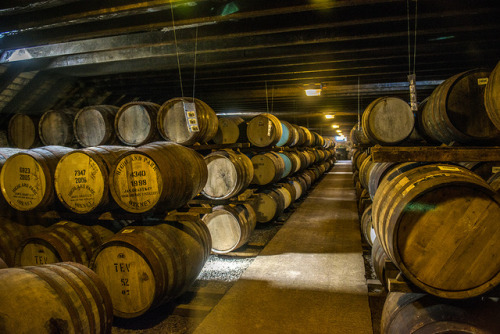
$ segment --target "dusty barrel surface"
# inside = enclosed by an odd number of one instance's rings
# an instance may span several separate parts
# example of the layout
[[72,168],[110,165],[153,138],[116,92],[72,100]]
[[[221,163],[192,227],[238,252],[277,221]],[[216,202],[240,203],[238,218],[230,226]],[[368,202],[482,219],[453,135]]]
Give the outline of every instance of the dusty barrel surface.
[[160,105],[149,102],[129,102],[120,107],[115,116],[114,123],[115,132],[118,138],[123,144],[131,146],[139,146],[159,139],[159,135],[157,130],[156,121],[157,116]]
[[492,161],[488,162],[482,161],[484,162],[466,162],[458,163],[462,166],[468,169],[481,177],[486,180],[487,180],[495,173],[499,171],[500,171],[500,161],[490,162]]
[[84,147],[88,147],[102,145],[108,145],[116,143],[117,139],[114,128],[114,120],[119,107],[108,105],[97,105],[83,108],[75,115],[73,122],[73,128],[75,137],[79,144]]
[[498,142],[500,134],[500,130],[495,127],[487,114],[484,104],[484,92],[487,79],[490,73],[486,71],[478,70],[471,70],[455,75],[441,83],[433,92],[429,98],[422,112],[422,124],[424,128],[424,132],[435,140],[442,143],[448,144],[455,141],[464,144],[470,144],[472,143],[490,145]]
[[500,172],[498,172],[494,174],[487,180],[488,183],[495,191],[500,192]]
[[382,145],[394,145],[400,143],[410,136],[414,128],[414,117],[409,105],[407,102],[399,98],[391,97],[381,97],[371,102],[363,113],[362,120],[362,129],[368,139],[372,142]]
[[[62,263],[40,266],[17,268],[12,268],[0,270],[0,300],[0,331],[5,334],[34,333],[77,333],[88,334],[111,333],[113,316],[110,296],[104,285],[94,272],[79,263]],[[26,321],[26,315],[34,315],[29,317],[29,321]]]
[[14,208],[21,211],[27,211],[37,209],[45,209],[54,204],[55,194],[53,183],[54,173],[57,164],[62,157],[73,149],[60,146],[46,146],[42,147],[20,152],[9,157],[5,162],[0,174],[1,190],[8,204]]
[[372,205],[370,204],[365,208],[361,218],[361,229],[364,237],[367,243],[371,246],[373,246],[374,240],[376,239],[376,235],[373,227],[372,220]]
[[254,155],[251,159],[254,169],[254,176],[252,182],[253,184],[264,185],[276,182],[281,179],[284,173],[286,167],[283,158],[274,152],[266,152],[268,153],[258,154]]
[[247,137],[251,144],[260,147],[265,147],[269,146],[276,145],[281,138],[283,132],[281,123],[279,119],[275,116],[268,113],[264,113],[258,115],[254,117],[248,122],[247,127]]
[[245,190],[250,184],[254,175],[254,168],[250,159],[242,153],[230,150],[221,150],[209,154],[204,159],[207,166],[208,174],[207,181],[202,191],[203,196],[212,199],[226,199],[232,197]]
[[484,103],[487,114],[489,118],[496,128],[500,130],[500,61],[491,73],[487,84],[485,88],[484,97]]
[[158,130],[163,138],[182,145],[192,145],[198,142],[205,143],[211,140],[216,135],[218,128],[218,119],[213,109],[204,102],[198,99],[186,98],[174,98],[165,102],[161,107],[158,113],[157,122]]
[[247,140],[246,135],[246,122],[242,118],[238,117],[218,117],[218,126],[217,131],[215,135],[212,139],[215,144],[230,144],[238,142],[244,142]]
[[456,299],[478,296],[490,290],[500,283],[500,246],[496,241],[500,236],[500,198],[488,184],[478,176],[464,168],[452,165],[432,164],[415,167],[401,173],[393,172],[394,177],[385,176],[373,200],[372,218],[377,237],[391,261],[400,269],[406,278],[426,292],[440,297]]
[[131,150],[132,148],[120,146],[98,146],[75,150],[64,155],[57,164],[54,176],[54,182],[55,190],[59,199],[64,206],[75,213],[83,214],[95,211],[113,208],[114,203],[109,192],[109,175],[113,166],[120,155]]
[[257,218],[257,223],[266,223],[276,219],[279,215],[283,213],[284,209],[284,201],[281,195],[276,191],[271,189],[267,189],[257,194],[257,201],[253,207],[255,211]]
[[43,232],[35,234],[24,239],[16,253],[16,266],[22,266],[39,265],[62,262],[75,262],[88,266],[93,253],[104,241],[112,236],[113,232],[99,225],[83,225],[68,221],[62,221],[55,224]]
[[205,224],[200,220],[189,221],[167,222],[153,226],[141,226],[127,227],[103,244],[93,257],[91,267],[104,282],[110,293],[113,304],[115,316],[126,318],[134,318],[182,294],[194,281],[200,272],[210,254],[211,246],[210,234]]
[[77,110],[72,108],[66,108],[68,109],[50,110],[42,114],[41,118],[40,118],[38,127],[40,139],[44,145],[51,145],[70,146],[74,144],[75,140],[73,128],[73,120]]
[[110,175],[110,191],[116,203],[124,210],[134,213],[142,213],[156,208],[163,210],[181,207],[201,192],[207,181],[207,166],[200,154],[189,148],[174,143],[162,142],[154,142],[123,154],[118,158]]
[[212,243],[212,252],[220,254],[228,253],[239,248],[247,243],[256,225],[256,213],[250,205],[244,204],[217,206],[213,208],[213,212],[205,215],[203,220],[210,232]]
[[381,327],[381,332],[389,334],[412,333],[464,333],[491,334],[500,332],[500,326],[498,320],[498,315],[500,311],[500,306],[498,301],[491,298],[486,298],[482,300],[470,300],[458,301],[442,299],[426,294],[392,292],[387,295],[382,314]]
[[28,149],[40,145],[40,140],[38,132],[38,126],[39,118],[31,115],[23,114],[15,114],[10,118],[8,125],[8,140],[11,146],[18,148],[24,149]]

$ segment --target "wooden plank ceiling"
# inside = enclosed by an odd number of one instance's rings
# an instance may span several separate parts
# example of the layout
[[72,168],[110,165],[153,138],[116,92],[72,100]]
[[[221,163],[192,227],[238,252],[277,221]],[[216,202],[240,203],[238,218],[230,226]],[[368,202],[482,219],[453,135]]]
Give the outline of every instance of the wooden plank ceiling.
[[[375,97],[390,95],[409,100],[407,76],[415,68],[419,101],[429,95],[437,84],[452,75],[476,67],[493,68],[500,58],[500,5],[499,1],[411,0],[304,0],[160,0],[3,0],[0,4],[0,112],[7,114],[15,112],[40,113],[49,108],[105,103],[120,105],[131,100],[145,100],[161,103],[173,97],[194,95],[208,103],[217,113],[251,115],[256,112],[272,112],[281,118],[312,128],[325,135],[334,135],[331,125],[336,122],[346,134],[356,122],[358,115]],[[305,97],[304,87],[309,84],[321,84],[323,89],[321,97]],[[334,119],[325,119],[324,114],[336,114]],[[415,51],[415,12],[417,16]],[[182,78],[182,92],[179,77],[179,67]]]

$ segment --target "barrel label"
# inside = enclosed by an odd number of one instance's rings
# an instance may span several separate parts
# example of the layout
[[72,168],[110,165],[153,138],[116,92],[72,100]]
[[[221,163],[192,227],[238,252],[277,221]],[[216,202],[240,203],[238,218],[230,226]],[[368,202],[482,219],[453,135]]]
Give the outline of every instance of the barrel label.
[[199,132],[200,130],[199,128],[197,115],[195,103],[192,103],[183,101],[183,107],[186,119],[186,122],[189,132]]
[[157,203],[160,198],[162,186],[162,181],[159,169],[155,162],[148,157],[142,154],[130,154],[123,158],[118,164],[114,172],[114,188],[116,195],[115,199],[120,206],[126,210],[132,212],[144,212],[150,209]]
[[69,155],[61,160],[57,167],[55,175],[56,181],[56,191],[61,201],[67,205],[72,210],[79,213],[86,213],[91,211],[97,207],[101,201],[104,195],[105,183],[105,178],[95,160],[83,153],[78,152]]
[[486,78],[478,78],[477,81],[479,86],[486,85],[488,82],[488,77],[484,77]]
[[456,167],[444,166],[438,166],[438,170],[439,169],[443,171],[454,171],[459,172],[460,170],[460,169]]
[[46,184],[45,175],[40,165],[35,159],[28,155],[24,154],[14,156],[6,161],[2,169],[1,176],[3,182],[2,191],[9,204],[16,209],[21,210],[27,210],[34,209],[42,200],[45,194],[46,188]]

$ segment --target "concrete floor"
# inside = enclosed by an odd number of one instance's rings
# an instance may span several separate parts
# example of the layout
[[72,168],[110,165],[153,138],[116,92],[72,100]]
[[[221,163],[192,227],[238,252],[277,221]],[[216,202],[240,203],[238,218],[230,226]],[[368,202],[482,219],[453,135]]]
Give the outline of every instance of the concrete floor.
[[356,203],[350,163],[340,162],[327,174],[251,264],[243,274],[195,330],[195,334],[248,333],[372,333],[372,327]]

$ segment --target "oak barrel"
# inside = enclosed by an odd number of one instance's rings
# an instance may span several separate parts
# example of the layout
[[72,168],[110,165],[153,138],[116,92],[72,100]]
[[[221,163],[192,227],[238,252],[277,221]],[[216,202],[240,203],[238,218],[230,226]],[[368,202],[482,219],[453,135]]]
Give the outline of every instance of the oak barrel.
[[371,144],[371,143],[370,139],[366,136],[361,126],[357,124],[353,126],[353,127],[350,131],[350,139],[353,144],[354,145],[367,146]]
[[4,269],[0,271],[0,301],[0,332],[7,334],[42,334],[65,333],[100,334],[111,333],[113,316],[110,296],[104,285],[94,272],[80,264],[67,262],[40,266]]
[[277,185],[277,186],[273,188],[281,197],[283,200],[283,208],[286,209],[289,207],[292,202],[293,201],[291,192],[287,188],[283,186]]
[[253,207],[255,211],[257,218],[257,223],[266,223],[276,219],[279,215],[283,213],[284,209],[284,202],[282,196],[274,190],[270,189],[266,189],[256,194],[257,199],[255,204]]
[[274,152],[269,152],[265,153],[259,154],[254,155],[251,159],[254,169],[254,176],[251,184],[264,185],[274,183],[281,179],[284,173],[285,169],[285,163],[282,157],[278,154]]
[[276,145],[281,138],[282,134],[282,126],[280,120],[275,116],[268,113],[263,113],[254,117],[248,122],[247,127],[247,137],[250,143],[255,146],[260,147],[264,147]]
[[65,108],[67,109],[51,110],[43,113],[39,121],[38,130],[40,139],[44,145],[49,145],[70,146],[74,144],[75,140],[73,128],[73,120],[77,110],[72,108]]
[[381,97],[371,102],[364,111],[362,117],[362,129],[367,138],[372,142],[382,145],[395,145],[400,143],[410,136],[414,128],[414,117],[409,105],[406,101],[395,97]]
[[199,220],[167,222],[152,226],[130,226],[123,229],[113,237],[103,244],[95,253],[90,266],[104,282],[110,293],[115,315],[122,318],[134,318],[182,294],[194,281],[200,272],[210,254],[211,242],[209,230],[203,222]]
[[40,140],[38,130],[39,117],[19,113],[12,116],[9,121],[8,126],[8,139],[10,146],[23,149],[27,149],[40,145]]
[[242,204],[217,206],[213,208],[213,212],[203,216],[203,221],[207,226],[211,236],[212,244],[212,252],[219,254],[225,254],[237,249],[247,243],[256,225],[256,215],[254,210],[251,205],[246,203]]
[[275,145],[279,147],[288,146],[292,143],[294,139],[293,137],[294,133],[292,129],[292,125],[289,123],[285,121],[280,121],[282,130],[282,134],[279,140]]
[[59,199],[64,206],[75,213],[83,214],[95,211],[111,209],[116,206],[109,192],[109,175],[116,161],[120,155],[131,150],[133,148],[121,146],[97,146],[72,151],[63,156],[57,164],[54,176],[54,182],[55,190]]
[[80,146],[87,147],[102,145],[109,145],[117,143],[117,138],[114,127],[114,120],[119,107],[108,105],[96,105],[94,106],[87,106],[78,111],[73,120],[73,128],[75,137]]
[[[500,244],[496,243],[500,235],[500,198],[486,182],[478,176],[462,167],[444,164],[430,164],[416,167],[401,173],[392,172],[395,177],[385,177],[375,195],[372,208],[372,218],[377,237],[391,261],[399,268],[407,279],[426,292],[440,297],[456,299],[478,296],[494,288],[500,281]],[[408,165],[402,164],[403,168]]]
[[207,182],[207,166],[200,154],[189,148],[174,143],[164,142],[154,142],[124,153],[118,158],[110,174],[110,188],[111,194],[117,204],[126,211],[134,213],[140,213],[148,211],[156,207],[160,210],[174,209],[182,206],[201,192]]
[[242,118],[238,117],[218,117],[218,128],[216,133],[212,140],[215,144],[230,144],[240,142],[246,142],[246,122]]
[[366,242],[371,246],[372,246],[376,237],[372,222],[372,206],[370,203],[364,210],[361,217],[361,228],[362,234]]
[[[218,119],[213,109],[204,102],[198,99],[186,98],[174,98],[165,102],[161,107],[158,113],[157,122],[158,129],[161,135],[164,139],[169,140],[182,145],[192,145],[196,143],[205,143],[211,140],[216,135],[218,128]],[[196,110],[191,110],[193,102]]]
[[496,172],[498,173],[493,174],[487,181],[490,186],[496,191],[500,193],[500,172]]
[[22,211],[26,211],[38,209],[46,209],[52,206],[56,198],[53,184],[54,172],[59,161],[64,155],[73,149],[60,146],[45,146],[17,153],[7,158],[0,173],[1,190],[8,204],[17,210]]
[[425,333],[456,333],[492,334],[500,332],[500,323],[497,318],[500,313],[500,303],[497,299],[489,298],[470,300],[449,300],[437,298],[431,295],[416,293],[391,292],[387,296],[383,309],[381,323],[381,333],[396,334],[406,333],[410,334]]
[[79,263],[88,266],[91,258],[94,252],[104,241],[112,236],[113,232],[99,225],[85,225],[79,224],[69,221],[61,221],[48,228],[43,232],[35,234],[25,239],[18,248],[16,254],[16,266],[23,266],[38,265],[69,261]]
[[471,70],[455,75],[441,83],[432,93],[427,102],[422,112],[422,121],[425,132],[435,140],[442,143],[448,144],[452,142],[458,142],[464,144],[477,144],[490,145],[493,143],[498,143],[500,136],[500,130],[495,127],[487,114],[484,104],[485,79],[487,79],[490,73],[482,70]]
[[300,194],[298,197],[297,191],[293,184],[293,181],[289,181],[291,180],[288,181],[283,183],[278,183],[277,186],[280,186],[286,188],[289,193],[291,197],[291,201],[292,203],[300,197]]
[[379,184],[382,179],[388,172],[396,163],[390,162],[386,162],[382,163],[376,162],[378,163],[373,163],[373,167],[371,168],[368,180],[368,189],[371,199],[373,199],[379,186]]
[[477,162],[464,162],[460,163],[460,165],[468,169],[478,175],[482,178],[486,180],[487,180],[496,172],[500,171],[500,161],[485,161],[479,162],[475,161]]
[[207,181],[201,193],[209,199],[228,199],[238,194],[246,189],[250,184],[253,179],[254,173],[254,168],[250,158],[240,152],[229,150],[220,150],[208,154],[204,159],[207,166],[208,174]]
[[115,132],[118,138],[123,144],[131,146],[139,146],[159,139],[156,123],[157,116],[160,105],[155,103],[138,101],[136,102],[130,102],[125,104],[120,107],[115,116],[114,123]]
[[376,237],[373,241],[371,252],[371,258],[374,271],[377,277],[381,283],[386,289],[388,288],[387,283],[387,278],[385,270],[385,263],[390,260],[385,253],[378,239]]
[[488,83],[486,85],[484,93],[484,101],[485,109],[489,118],[496,128],[500,130],[500,60],[491,73],[489,77]]
[[0,256],[6,263],[10,267],[15,266],[15,257],[16,251],[19,246],[23,241],[26,238],[30,235],[30,231],[28,227],[13,220],[13,219],[2,217],[0,221]]

